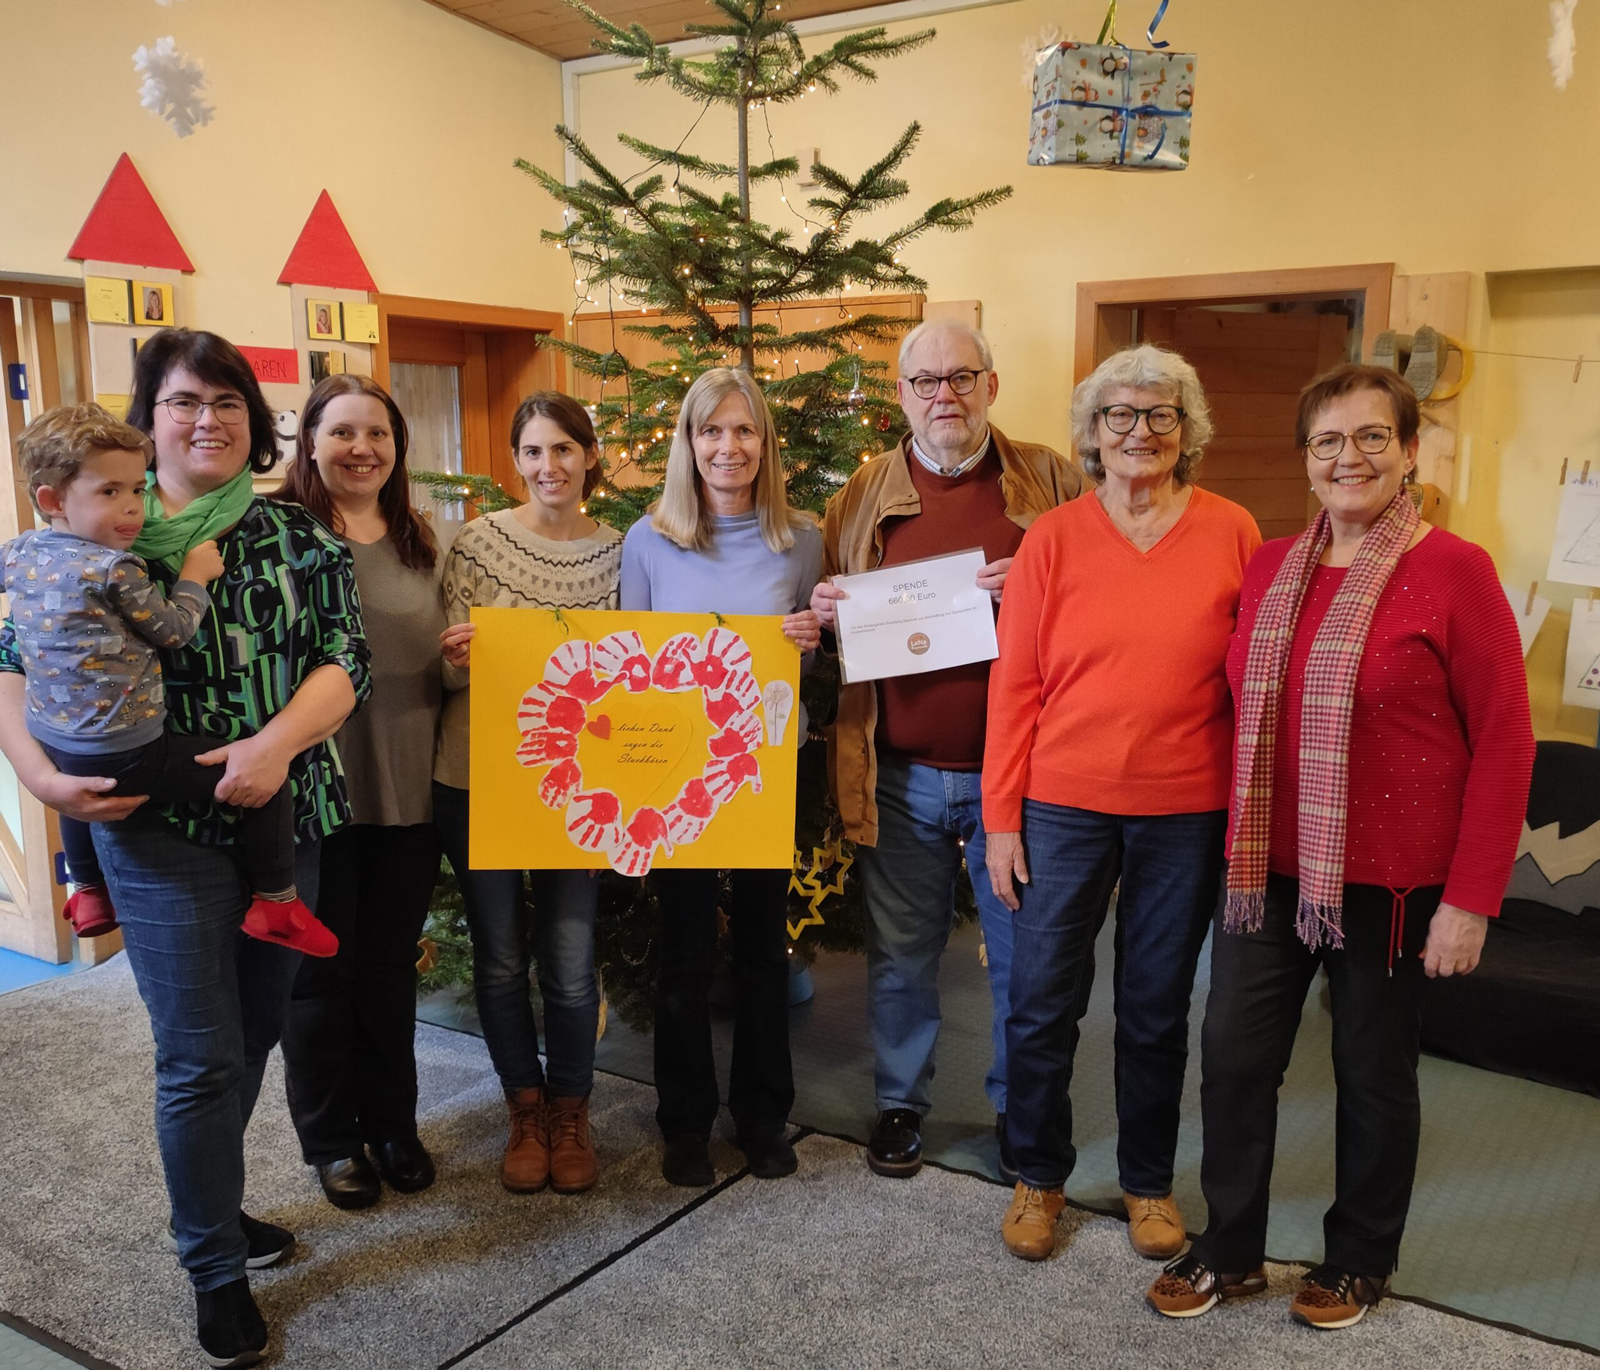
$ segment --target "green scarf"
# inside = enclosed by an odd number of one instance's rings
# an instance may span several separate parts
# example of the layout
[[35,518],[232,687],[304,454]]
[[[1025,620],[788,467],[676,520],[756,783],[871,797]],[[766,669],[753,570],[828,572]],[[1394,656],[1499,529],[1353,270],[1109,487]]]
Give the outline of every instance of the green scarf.
[[254,497],[251,472],[248,466],[227,483],[196,498],[177,514],[168,517],[157,493],[157,474],[149,472],[144,499],[146,519],[131,549],[148,561],[158,561],[178,571],[188,552],[201,543],[216,538],[239,522]]

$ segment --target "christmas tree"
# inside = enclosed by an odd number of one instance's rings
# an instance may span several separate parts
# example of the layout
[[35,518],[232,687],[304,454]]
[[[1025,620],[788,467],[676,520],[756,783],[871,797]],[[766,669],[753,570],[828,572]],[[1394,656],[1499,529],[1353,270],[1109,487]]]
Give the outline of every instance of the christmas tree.
[[[657,498],[683,393],[711,366],[738,365],[758,378],[774,414],[792,503],[818,513],[859,462],[898,438],[904,423],[885,364],[862,356],[864,343],[892,339],[912,321],[873,312],[869,293],[926,291],[903,257],[913,241],[934,230],[965,230],[979,211],[1009,197],[1009,186],[939,201],[880,237],[860,234],[857,221],[905,199],[909,188],[898,173],[921,135],[913,121],[879,159],[854,177],[819,161],[809,169],[817,191],[799,207],[789,191],[801,168],[795,158],[750,159],[757,120],[771,151],[766,109],[838,89],[842,78],[875,79],[872,63],[920,48],[935,36],[931,29],[891,38],[882,27],[854,32],[811,56],[772,0],[709,0],[719,21],[686,26],[689,34],[717,45],[703,57],[676,56],[637,24],[623,29],[578,0],[569,0],[598,30],[595,49],[638,62],[637,80],[665,83],[697,106],[688,133],[711,106],[733,107],[735,144],[726,160],[714,160],[671,148],[625,134],[619,141],[649,164],[633,178],[616,174],[572,129],[556,128],[581,171],[573,185],[525,160],[516,163],[564,207],[564,227],[540,235],[569,253],[579,302],[607,303],[615,320],[623,310],[653,311],[659,321],[618,323],[622,332],[654,341],[667,356],[649,364],[634,364],[616,345],[606,352],[551,337],[578,372],[600,382],[592,414],[606,452],[606,476],[587,504],[588,513],[624,530]],[[798,954],[861,947],[857,888],[839,877],[852,859],[828,796],[821,746],[802,747],[790,926],[806,929]],[[649,886],[605,877],[597,948],[610,1000],[623,1018],[648,1023],[654,964]],[[468,499],[483,513],[515,503],[487,477],[419,472],[413,477],[440,497]],[[831,716],[838,675],[824,659],[803,685],[814,731]],[[837,299],[837,319],[821,327],[786,328],[783,306]],[[775,187],[794,224],[771,227],[752,214],[752,189]],[[433,930],[453,940],[465,927],[442,908]]]

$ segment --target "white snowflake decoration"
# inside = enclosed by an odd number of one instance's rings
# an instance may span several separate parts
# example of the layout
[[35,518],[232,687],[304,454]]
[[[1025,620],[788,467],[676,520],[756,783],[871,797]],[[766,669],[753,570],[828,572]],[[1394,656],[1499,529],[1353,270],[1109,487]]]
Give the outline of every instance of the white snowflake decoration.
[[1573,17],[1577,0],[1552,0],[1550,7],[1552,31],[1547,50],[1553,80],[1557,90],[1564,90],[1572,78],[1575,62],[1576,38]]
[[196,128],[211,123],[215,108],[203,98],[205,76],[202,62],[179,53],[174,38],[168,36],[159,39],[153,47],[140,46],[132,56],[136,71],[144,78],[140,90],[140,103],[145,108],[170,121],[179,137],[189,136]]

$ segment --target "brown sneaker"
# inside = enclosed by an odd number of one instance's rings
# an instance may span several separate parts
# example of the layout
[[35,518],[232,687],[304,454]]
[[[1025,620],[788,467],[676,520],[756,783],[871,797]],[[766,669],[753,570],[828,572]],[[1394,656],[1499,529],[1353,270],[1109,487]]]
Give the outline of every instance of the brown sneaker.
[[559,1193],[576,1193],[590,1189],[597,1182],[598,1168],[589,1128],[589,1097],[551,1098],[549,1116],[549,1170],[551,1186]]
[[506,1092],[510,1118],[510,1130],[502,1162],[501,1181],[505,1188],[516,1193],[538,1192],[546,1187],[550,1172],[550,1157],[547,1109],[544,1089],[536,1087]]
[[1331,1330],[1352,1326],[1363,1318],[1368,1308],[1375,1306],[1388,1290],[1388,1277],[1375,1280],[1325,1263],[1307,1273],[1301,1289],[1291,1298],[1290,1313],[1295,1320],[1319,1330]]
[[1263,1266],[1243,1275],[1213,1271],[1191,1252],[1168,1266],[1147,1292],[1147,1301],[1154,1310],[1168,1317],[1183,1318],[1197,1316],[1208,1311],[1220,1301],[1262,1292],[1268,1285]]
[[1129,1238],[1134,1250],[1145,1258],[1169,1260],[1182,1251],[1186,1238],[1184,1224],[1175,1201],[1170,1194],[1160,1198],[1136,1196],[1124,1192],[1123,1197],[1129,1220]]
[[1002,1236],[1009,1250],[1018,1257],[1030,1260],[1045,1260],[1054,1252],[1057,1220],[1064,1206],[1064,1195],[1061,1189],[1042,1190],[1030,1188],[1019,1180],[1015,1188],[1014,1196],[1002,1223]]

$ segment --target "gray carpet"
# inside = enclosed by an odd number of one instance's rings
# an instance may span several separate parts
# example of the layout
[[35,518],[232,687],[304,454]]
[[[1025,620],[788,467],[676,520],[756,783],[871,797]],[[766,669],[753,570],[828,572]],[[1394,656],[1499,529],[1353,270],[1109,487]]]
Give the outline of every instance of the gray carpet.
[[[963,1366],[1258,1367],[1538,1367],[1542,1370],[1596,1370],[1595,1358],[1412,1304],[1389,1302],[1351,1333],[1317,1335],[1287,1323],[1282,1298],[1293,1272],[1279,1268],[1272,1295],[1180,1325],[1155,1318],[1139,1299],[1155,1268],[1131,1255],[1121,1223],[1072,1212],[1064,1252],[1037,1268],[1011,1259],[997,1238],[1005,1191],[980,1179],[930,1168],[910,1183],[870,1177],[855,1146],[815,1135],[802,1141],[800,1175],[776,1184],[737,1174],[738,1155],[720,1141],[714,1151],[725,1186],[702,1196],[660,1181],[649,1090],[603,1075],[595,1093],[603,1182],[590,1196],[512,1198],[495,1182],[502,1109],[485,1050],[477,1039],[426,1026],[418,1031],[425,1135],[443,1172],[435,1189],[352,1215],[328,1208],[298,1160],[275,1065],[249,1138],[249,1207],[298,1231],[303,1249],[285,1268],[253,1277],[280,1366],[339,1370],[522,1367]],[[152,1140],[149,1028],[121,958],[105,967],[0,997],[0,1196],[0,1308],[123,1370],[197,1366],[187,1281],[158,1241],[166,1216]]]
[[928,1169],[910,1182],[884,1182],[867,1172],[853,1144],[813,1136],[800,1143],[801,1173],[782,1184],[743,1180],[476,1354],[463,1370],[543,1366],[577,1368],[747,1366],[815,1370],[819,1367],[1129,1367],[1339,1370],[1425,1366],[1594,1370],[1594,1358],[1418,1306],[1390,1300],[1348,1333],[1317,1333],[1289,1322],[1285,1306],[1296,1272],[1275,1266],[1270,1293],[1181,1323],[1163,1319],[1145,1309],[1141,1294],[1158,1267],[1132,1254],[1122,1223],[1071,1211],[1062,1219],[1066,1250],[1039,1266],[1021,1263],[1006,1252],[997,1234],[1006,1191],[969,1177]]

